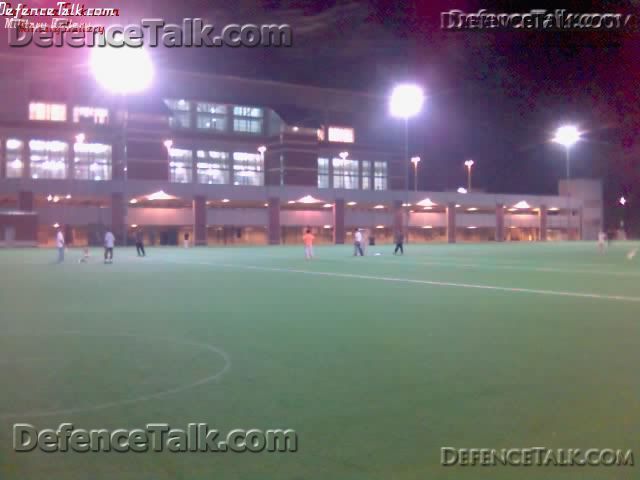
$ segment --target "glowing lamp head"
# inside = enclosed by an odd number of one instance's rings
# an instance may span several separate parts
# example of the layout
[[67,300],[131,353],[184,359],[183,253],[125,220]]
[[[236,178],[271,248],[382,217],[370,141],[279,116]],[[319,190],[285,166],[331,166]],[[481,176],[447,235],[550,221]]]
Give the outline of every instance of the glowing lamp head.
[[575,126],[564,126],[559,128],[558,128],[553,139],[554,143],[559,143],[569,149],[573,145],[580,140],[580,133]]
[[626,198],[623,196],[619,199],[619,203],[623,206],[625,206],[627,202]]
[[262,145],[258,147],[258,151],[262,156],[266,152],[267,148],[266,146]]
[[90,56],[90,67],[98,83],[104,88],[113,93],[125,95],[139,93],[147,89],[151,84],[153,77],[153,67],[150,56],[146,50],[140,47],[113,47],[108,45],[104,47],[93,47]]
[[415,165],[413,166],[417,166],[417,165],[421,160],[419,156],[416,156],[411,158],[411,162]]
[[168,139],[164,141],[163,144],[166,149],[169,150],[171,149],[173,145],[173,141],[169,139]]
[[349,153],[345,151],[339,153],[339,157],[343,160],[344,160],[348,157]]
[[464,163],[464,165],[468,168],[470,168],[474,165],[474,161],[472,160],[466,160]]
[[84,133],[80,133],[75,136],[75,138],[76,142],[80,144],[84,143],[86,138],[85,134]]
[[395,117],[407,119],[416,115],[421,112],[424,101],[424,92],[418,85],[400,85],[395,87],[391,95],[389,107],[390,106],[390,114]]

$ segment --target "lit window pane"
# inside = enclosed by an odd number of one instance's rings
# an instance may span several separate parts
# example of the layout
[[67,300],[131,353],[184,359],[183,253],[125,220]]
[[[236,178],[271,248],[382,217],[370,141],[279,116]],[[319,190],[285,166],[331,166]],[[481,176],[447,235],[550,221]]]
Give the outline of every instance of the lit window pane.
[[362,161],[362,190],[371,190],[371,179],[372,173],[371,169],[372,165],[370,161]]
[[354,128],[338,127],[334,127],[330,126],[328,129],[328,138],[329,142],[354,143]]
[[256,134],[261,134],[263,129],[263,122],[262,118],[264,113],[261,108],[243,106],[234,106],[233,111],[234,118],[233,119],[233,131],[238,132]]
[[387,190],[387,162],[374,162],[374,190]]
[[7,139],[5,144],[6,150],[6,178],[21,178],[24,170],[24,144],[21,140],[13,139]]
[[359,175],[358,160],[335,158],[332,160],[333,166],[333,188],[354,189],[359,189]]
[[81,106],[77,106],[73,108],[73,119],[74,123],[91,123],[101,125],[108,124],[109,113],[108,109],[95,107]]
[[80,180],[87,180],[100,181],[111,180],[112,176],[112,149],[111,145],[95,143],[74,143],[74,178]]
[[234,185],[247,185],[260,186],[264,184],[263,162],[260,154],[241,152],[234,152],[233,157],[234,163],[233,167],[234,173]]
[[197,179],[198,183],[209,184],[229,184],[229,154],[226,152],[211,151],[197,150]]
[[170,158],[169,169],[169,181],[176,183],[192,183],[192,151],[184,149],[172,148],[169,151]]
[[65,142],[57,141],[32,140],[29,142],[30,154],[30,166],[32,178],[43,179],[63,179],[67,178],[67,166],[66,159],[69,145]]
[[29,120],[46,121],[51,121],[66,122],[66,104],[31,102],[29,105]]
[[187,101],[182,99],[178,100],[172,99],[165,99],[163,103],[168,107],[172,114],[169,120],[170,126],[173,128],[190,128],[191,124],[190,103]]

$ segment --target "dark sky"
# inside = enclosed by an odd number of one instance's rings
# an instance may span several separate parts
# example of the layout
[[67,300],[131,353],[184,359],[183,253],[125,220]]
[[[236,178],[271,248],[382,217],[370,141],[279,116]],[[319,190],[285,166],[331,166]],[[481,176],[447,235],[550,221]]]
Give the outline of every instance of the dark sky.
[[[219,27],[228,23],[288,23],[293,27],[294,45],[290,48],[253,48],[157,49],[155,61],[189,69],[388,94],[394,84],[408,79],[422,84],[428,96],[423,113],[411,122],[412,153],[421,155],[419,182],[422,189],[453,189],[465,183],[464,159],[475,159],[474,186],[491,191],[507,192],[556,193],[557,181],[565,172],[563,147],[548,142],[555,128],[566,122],[576,123],[585,133],[585,140],[572,148],[572,169],[575,176],[604,177],[608,222],[619,222],[616,200],[622,193],[630,199],[628,218],[640,230],[640,93],[640,2],[551,2],[404,0],[391,1],[265,0],[144,0],[117,4],[129,15],[164,16],[168,21],[201,15]],[[635,15],[628,28],[615,32],[601,32],[445,31],[440,28],[440,13],[455,8],[471,13],[483,8],[493,12],[525,12],[532,8],[565,9],[574,12],[616,12]]]

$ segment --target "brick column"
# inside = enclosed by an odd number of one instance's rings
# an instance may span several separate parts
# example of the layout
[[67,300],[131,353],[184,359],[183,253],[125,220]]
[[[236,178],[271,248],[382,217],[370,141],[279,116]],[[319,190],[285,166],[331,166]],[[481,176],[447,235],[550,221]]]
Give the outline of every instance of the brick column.
[[268,201],[268,240],[270,245],[277,245],[281,243],[281,234],[280,211],[281,202],[279,197],[271,197]]
[[19,191],[18,194],[18,210],[25,211],[34,211],[34,196],[33,192],[29,191]]
[[547,205],[541,205],[538,213],[539,225],[539,241],[547,241],[547,223],[548,225],[547,218]]
[[335,200],[333,208],[333,222],[334,244],[345,244],[345,200],[341,198]]
[[192,206],[194,221],[194,241],[196,246],[207,246],[207,239],[206,222],[207,218],[206,205],[206,198],[200,194],[194,197]]
[[456,210],[455,203],[449,203],[446,208],[447,230],[447,239],[448,243],[456,243]]
[[504,205],[502,204],[496,204],[496,227],[495,240],[498,242],[504,242],[505,238],[505,225],[504,218],[505,220]]
[[125,240],[124,236],[126,232],[125,223],[125,210],[124,197],[123,193],[113,193],[111,196],[111,226],[112,232],[116,238],[117,245],[123,245]]

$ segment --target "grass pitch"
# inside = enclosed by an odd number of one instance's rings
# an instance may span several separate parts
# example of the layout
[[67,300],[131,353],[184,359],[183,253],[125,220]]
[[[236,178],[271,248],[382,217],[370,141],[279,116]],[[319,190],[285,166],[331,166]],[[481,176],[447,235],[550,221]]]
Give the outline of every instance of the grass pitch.
[[[103,265],[95,248],[88,264],[77,263],[81,251],[68,251],[66,264],[56,265],[54,250],[2,250],[0,258],[0,480],[58,479],[159,480],[193,479],[382,480],[506,478],[603,479],[638,478],[637,467],[441,467],[440,448],[522,448],[526,447],[631,449],[640,463],[640,381],[640,259],[625,256],[637,244],[619,243],[600,255],[594,243],[550,244],[407,245],[405,256],[392,256],[392,246],[371,247],[366,258],[353,258],[351,246],[316,247],[316,260],[304,261],[302,247],[169,249],[149,248],[147,258],[137,258],[133,249],[116,249],[114,265]],[[299,450],[295,453],[14,453],[10,430],[17,421],[48,429],[69,421],[79,428],[142,428],[147,423],[168,423],[176,429],[200,421],[220,430],[290,428],[298,432]]]

